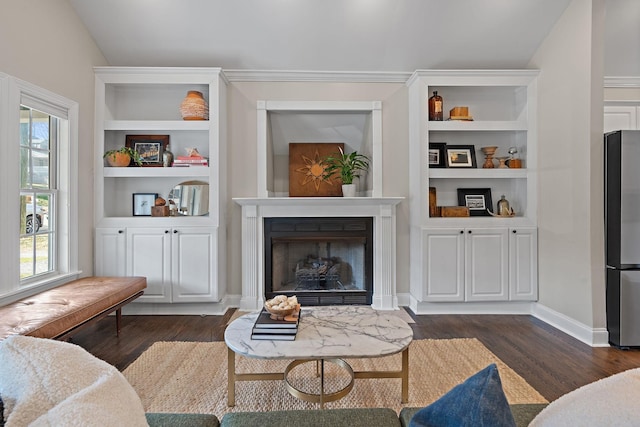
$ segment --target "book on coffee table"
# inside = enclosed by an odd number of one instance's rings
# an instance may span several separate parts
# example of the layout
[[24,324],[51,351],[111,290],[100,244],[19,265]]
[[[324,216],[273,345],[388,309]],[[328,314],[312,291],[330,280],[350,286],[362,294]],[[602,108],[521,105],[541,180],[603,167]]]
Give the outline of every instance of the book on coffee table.
[[263,308],[256,320],[253,329],[254,331],[258,329],[292,329],[297,330],[298,325],[300,317],[300,313],[298,312],[290,316],[288,316],[283,320],[276,320],[272,318],[270,313]]
[[270,334],[252,333],[251,338],[253,340],[277,340],[290,341],[295,340],[296,336],[296,332],[289,334]]

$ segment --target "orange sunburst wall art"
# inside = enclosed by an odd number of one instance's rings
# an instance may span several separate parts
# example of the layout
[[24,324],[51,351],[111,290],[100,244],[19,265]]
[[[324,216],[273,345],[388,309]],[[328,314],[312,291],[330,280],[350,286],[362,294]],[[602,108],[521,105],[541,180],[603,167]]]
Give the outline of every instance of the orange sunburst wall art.
[[344,149],[344,143],[289,143],[289,197],[342,197],[341,180],[338,174],[328,177],[324,177],[324,171],[327,166],[324,159],[330,155],[334,155],[339,152],[339,148]]

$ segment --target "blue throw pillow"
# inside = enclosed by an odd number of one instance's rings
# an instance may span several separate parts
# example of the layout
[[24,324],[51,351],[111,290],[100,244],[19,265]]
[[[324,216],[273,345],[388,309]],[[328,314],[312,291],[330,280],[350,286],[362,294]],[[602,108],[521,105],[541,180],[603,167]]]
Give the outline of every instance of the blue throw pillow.
[[516,425],[508,403],[503,391],[497,367],[495,364],[491,364],[451,390],[434,403],[418,411],[411,419],[409,427],[473,427],[515,427]]

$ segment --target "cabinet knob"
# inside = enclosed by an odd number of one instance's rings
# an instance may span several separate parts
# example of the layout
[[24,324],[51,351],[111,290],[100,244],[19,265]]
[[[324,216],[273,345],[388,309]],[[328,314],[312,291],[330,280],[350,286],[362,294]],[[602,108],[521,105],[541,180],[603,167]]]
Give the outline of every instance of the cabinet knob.
[[118,233],[121,234],[125,231],[123,230],[118,230]]
[[174,230],[173,233],[176,234],[178,233],[178,230]]
[[512,229],[512,233],[515,234],[518,232],[514,229],[513,231]]
[[165,234],[168,234],[169,232],[169,230],[165,230]]
[[463,234],[464,232],[464,230],[460,230],[460,234]]
[[471,234],[472,232],[472,230],[468,230],[468,233]]

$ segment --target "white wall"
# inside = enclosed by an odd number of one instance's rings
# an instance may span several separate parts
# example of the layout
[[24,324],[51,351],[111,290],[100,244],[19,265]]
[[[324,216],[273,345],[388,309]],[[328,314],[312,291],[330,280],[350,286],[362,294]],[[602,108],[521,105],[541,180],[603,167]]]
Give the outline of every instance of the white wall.
[[604,72],[606,76],[640,76],[640,0],[606,0],[605,43],[605,68]]
[[540,69],[538,114],[539,122],[539,302],[556,313],[592,328],[605,328],[602,183],[602,88],[603,76],[602,55],[604,6],[601,0],[573,0],[554,28],[538,49],[528,66]]
[[[93,163],[94,81],[93,66],[106,65],[106,61],[67,0],[0,0],[0,71],[21,79],[78,102],[80,107],[79,118],[79,149],[78,192],[80,209],[79,214],[79,267],[85,276],[93,273]],[[0,159],[2,163],[13,159]]]
[[[408,105],[407,90],[404,83],[360,83],[234,82],[229,87],[228,165],[228,197],[257,197],[256,152],[257,126],[256,101],[261,100],[352,101],[382,100],[383,167],[383,196],[402,196],[408,198],[397,207],[397,293],[409,293],[408,171],[406,166],[408,159]],[[228,209],[228,279],[227,294],[241,294],[241,211],[240,206],[229,200]]]

